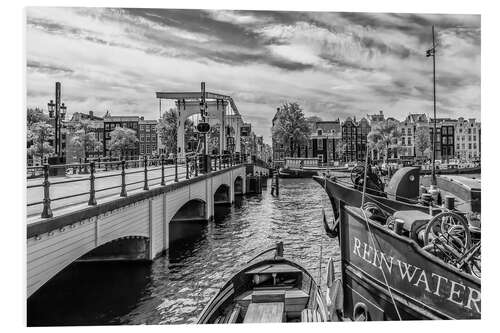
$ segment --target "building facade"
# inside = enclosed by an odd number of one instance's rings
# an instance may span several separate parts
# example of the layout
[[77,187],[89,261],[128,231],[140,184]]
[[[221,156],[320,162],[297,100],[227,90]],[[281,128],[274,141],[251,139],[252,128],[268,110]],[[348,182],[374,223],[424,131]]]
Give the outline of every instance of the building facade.
[[138,123],[139,155],[156,156],[159,154],[158,147],[157,120],[144,120],[144,117],[140,117]]
[[481,155],[481,126],[480,122],[477,122],[475,118],[467,119],[460,117],[456,122],[454,134],[455,142],[456,154],[456,158],[460,160],[467,161],[479,160]]

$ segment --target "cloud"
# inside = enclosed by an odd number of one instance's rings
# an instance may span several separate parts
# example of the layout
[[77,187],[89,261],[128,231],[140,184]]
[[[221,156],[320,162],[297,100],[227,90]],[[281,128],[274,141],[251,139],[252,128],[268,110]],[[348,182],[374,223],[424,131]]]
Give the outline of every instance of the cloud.
[[94,110],[98,114],[110,110],[112,114],[139,114],[153,119],[158,117],[158,103],[154,96],[155,91],[197,91],[201,81],[205,81],[209,90],[232,96],[245,120],[254,122],[253,129],[269,142],[271,121],[277,106],[285,101],[299,101],[307,116],[318,115],[324,119],[335,119],[355,115],[359,118],[382,109],[390,116],[402,118],[411,112],[432,112],[432,61],[424,56],[431,43],[430,25],[435,24],[438,45],[436,56],[438,113],[480,118],[480,64],[481,28],[479,15],[442,15],[304,12],[238,11],[151,9],[29,7],[27,11],[27,105],[43,107],[53,97],[54,81],[63,83],[63,98],[70,112]]

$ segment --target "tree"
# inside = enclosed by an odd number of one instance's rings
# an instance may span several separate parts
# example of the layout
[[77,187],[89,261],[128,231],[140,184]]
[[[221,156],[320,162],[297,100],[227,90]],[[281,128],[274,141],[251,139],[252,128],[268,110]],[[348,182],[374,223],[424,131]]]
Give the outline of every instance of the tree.
[[27,124],[28,128],[34,124],[36,123],[43,122],[47,122],[49,119],[48,115],[44,114],[42,109],[37,108],[33,109],[28,107],[27,112]]
[[27,140],[32,144],[28,147],[27,152],[30,157],[39,157],[43,160],[44,156],[54,153],[54,149],[49,143],[49,141],[54,140],[54,128],[50,125],[43,121],[33,123],[28,129],[27,134]]
[[416,150],[420,152],[422,156],[426,153],[426,150],[430,149],[430,134],[427,128],[423,127],[418,127],[415,131],[415,139],[414,143]]
[[110,151],[116,151],[120,152],[120,157],[125,157],[125,152],[131,149],[135,149],[136,145],[138,141],[136,134],[134,130],[128,128],[116,127],[110,134],[111,139],[110,140]]
[[168,112],[164,112],[158,123],[156,127],[160,138],[161,143],[165,146],[166,152],[167,154],[171,153],[175,153],[177,148],[177,142],[178,114],[175,109],[170,109]]
[[311,131],[303,112],[298,103],[294,102],[292,103],[284,103],[280,108],[276,115],[276,119],[272,128],[272,139],[284,145],[285,152],[285,156],[293,156],[296,151],[300,158],[300,146],[306,144]]
[[370,149],[375,150],[382,154],[384,157],[384,162],[388,161],[387,160],[389,148],[398,150],[397,149],[398,146],[397,141],[401,134],[398,129],[397,124],[390,122],[385,121],[379,124],[373,128],[368,135],[367,138]]
[[85,158],[89,157],[90,153],[98,153],[102,152],[103,146],[96,136],[96,132],[91,122],[87,120],[81,120],[74,126],[74,135],[71,139],[72,144],[79,148],[83,149]]

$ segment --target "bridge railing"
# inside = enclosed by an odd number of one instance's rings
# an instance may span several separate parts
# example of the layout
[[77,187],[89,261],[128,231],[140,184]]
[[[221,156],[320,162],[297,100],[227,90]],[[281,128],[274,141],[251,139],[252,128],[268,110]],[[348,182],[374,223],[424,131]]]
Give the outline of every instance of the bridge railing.
[[[181,179],[190,179],[209,172],[220,170],[243,163],[245,157],[238,154],[206,155],[193,154],[182,157],[175,157],[168,159],[163,156],[156,158],[150,158],[146,156],[136,159],[112,161],[98,160],[92,160],[86,163],[76,163],[70,164],[34,166],[30,167],[31,173],[35,170],[43,174],[43,182],[28,184],[27,206],[29,211],[41,206],[41,218],[49,218],[53,216],[52,203],[60,202],[62,207],[85,203],[86,199],[81,200],[83,196],[88,198],[88,206],[97,205],[97,193],[100,199],[114,196],[127,197],[127,191],[141,190],[149,190],[149,187],[158,185],[163,186],[168,182],[177,182]],[[53,170],[71,170],[69,175],[61,180],[54,180],[51,176]]]

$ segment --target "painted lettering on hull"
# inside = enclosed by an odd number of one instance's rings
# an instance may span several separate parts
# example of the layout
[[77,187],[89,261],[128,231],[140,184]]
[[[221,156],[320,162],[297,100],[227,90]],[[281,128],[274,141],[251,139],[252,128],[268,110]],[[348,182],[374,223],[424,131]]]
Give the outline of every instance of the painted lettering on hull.
[[430,298],[434,298],[439,297],[440,300],[444,300],[454,306],[459,306],[469,311],[472,311],[480,315],[481,299],[481,291],[457,281],[452,280],[435,272],[428,272],[423,268],[394,257],[387,254],[354,236],[352,240],[352,254],[361,259],[359,263],[366,263],[365,269],[373,267],[383,271],[387,279],[393,288],[395,284],[402,286],[403,291],[408,291],[411,295],[411,288],[418,288],[418,294],[425,293]]

